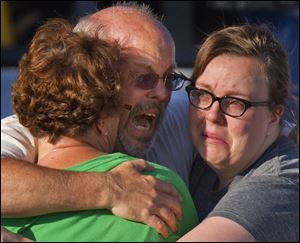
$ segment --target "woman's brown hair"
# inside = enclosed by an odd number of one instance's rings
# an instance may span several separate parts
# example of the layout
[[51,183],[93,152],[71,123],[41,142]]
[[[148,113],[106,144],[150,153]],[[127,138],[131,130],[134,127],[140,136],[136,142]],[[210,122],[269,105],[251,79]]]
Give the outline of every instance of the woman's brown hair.
[[80,32],[75,33],[72,31],[73,27],[66,21],[62,19],[54,19],[49,21],[38,29],[32,40],[28,51],[21,59],[19,66],[19,76],[12,88],[13,107],[22,125],[29,128],[30,132],[35,136],[39,138],[44,137],[48,137],[50,143],[55,143],[60,136],[65,136],[76,137],[81,135],[97,121],[101,112],[107,110],[117,109],[119,102],[118,96],[120,87],[120,80],[116,65],[119,60],[119,48],[115,45],[111,45],[97,38],[97,34],[90,36]]

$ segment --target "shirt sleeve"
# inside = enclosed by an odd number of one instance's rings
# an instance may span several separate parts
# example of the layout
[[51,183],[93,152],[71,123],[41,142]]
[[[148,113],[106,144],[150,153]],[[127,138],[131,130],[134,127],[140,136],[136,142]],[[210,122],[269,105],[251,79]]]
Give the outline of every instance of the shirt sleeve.
[[215,207],[209,216],[221,216],[232,220],[244,227],[256,240],[261,242],[268,241],[274,242],[295,241],[299,241],[299,185],[293,181],[283,177],[269,176],[255,176],[244,180],[237,186],[229,189],[228,191]]
[[31,162],[35,162],[36,154],[37,156],[36,147],[37,141],[31,134],[28,129],[20,124],[16,115],[7,117],[1,120],[1,158],[8,158],[24,160]]

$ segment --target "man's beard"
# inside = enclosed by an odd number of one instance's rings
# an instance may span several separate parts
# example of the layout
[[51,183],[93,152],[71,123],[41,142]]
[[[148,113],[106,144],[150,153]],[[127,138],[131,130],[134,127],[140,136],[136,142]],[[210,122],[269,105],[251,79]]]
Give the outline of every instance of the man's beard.
[[[118,142],[121,146],[122,152],[126,153],[129,155],[140,158],[149,150],[155,140],[157,133],[159,127],[163,118],[165,112],[165,108],[163,104],[156,102],[150,101],[152,102],[144,102],[132,108],[130,112],[129,116],[124,127],[123,127],[121,131],[119,129],[117,136]],[[159,117],[156,118],[154,126],[155,131],[153,133],[151,137],[143,138],[145,137],[134,137],[129,134],[126,128],[128,127],[129,122],[132,122],[132,118],[137,114],[140,114],[152,109],[159,109],[160,112]]]
[[119,142],[122,146],[126,154],[139,158],[143,158],[144,153],[145,155],[152,145],[157,133],[155,133],[155,134],[151,140],[147,141],[139,141],[135,143],[129,142],[127,136],[129,135],[122,133],[124,134],[118,134],[118,138]]

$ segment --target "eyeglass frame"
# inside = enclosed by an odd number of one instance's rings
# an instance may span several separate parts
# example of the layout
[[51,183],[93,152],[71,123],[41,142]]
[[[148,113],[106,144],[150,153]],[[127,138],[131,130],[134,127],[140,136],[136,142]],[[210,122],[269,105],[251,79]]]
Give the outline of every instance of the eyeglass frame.
[[[227,96],[219,97],[208,91],[204,89],[199,89],[197,88],[193,85],[187,85],[185,89],[188,95],[189,100],[191,105],[195,107],[196,108],[203,110],[207,110],[210,109],[214,102],[217,101],[219,102],[219,105],[221,112],[228,116],[236,118],[236,117],[240,117],[249,109],[247,108],[253,107],[266,106],[270,106],[274,104],[274,102],[270,100],[266,101],[257,102],[253,102],[240,98],[232,96]],[[222,100],[227,99],[229,99],[227,98],[234,99],[240,101],[241,101],[244,106],[244,111],[239,115],[233,115],[229,114],[223,110],[222,104]],[[192,103],[190,92],[191,93],[193,90],[200,91],[204,92],[208,94],[212,97],[212,101],[210,105],[205,108],[201,108]]]
[[[135,86],[141,89],[145,90],[149,90],[153,89],[157,86],[160,79],[163,79],[164,85],[167,88],[171,91],[175,91],[180,90],[183,86],[185,81],[187,81],[191,82],[191,80],[185,76],[182,72],[176,73],[178,72],[171,72],[173,73],[163,75],[162,77],[155,73],[149,73],[138,75],[135,81]],[[150,74],[155,75],[156,79],[151,87],[147,88],[143,88],[142,86],[139,86],[139,83],[143,83],[143,81],[139,79],[143,76],[149,75]],[[172,86],[170,90],[167,85],[166,86],[168,76],[172,76],[171,75],[175,77],[172,81]],[[182,79],[182,81],[179,86],[175,89],[173,89],[173,83],[180,78]]]

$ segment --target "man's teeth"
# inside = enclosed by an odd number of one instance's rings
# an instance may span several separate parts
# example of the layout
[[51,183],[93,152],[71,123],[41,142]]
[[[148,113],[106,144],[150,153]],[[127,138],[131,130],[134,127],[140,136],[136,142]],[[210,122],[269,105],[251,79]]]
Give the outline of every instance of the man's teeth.
[[134,125],[137,129],[142,130],[149,130],[151,126],[149,121],[145,122],[143,122],[143,125],[137,124],[134,123]]
[[156,116],[156,114],[150,113],[145,113],[146,116],[149,116],[155,118]]
[[151,128],[152,121],[155,119],[157,115],[153,113],[144,113],[143,115],[139,116],[135,119],[134,118],[133,123],[135,127],[136,128],[140,130],[150,130]]

